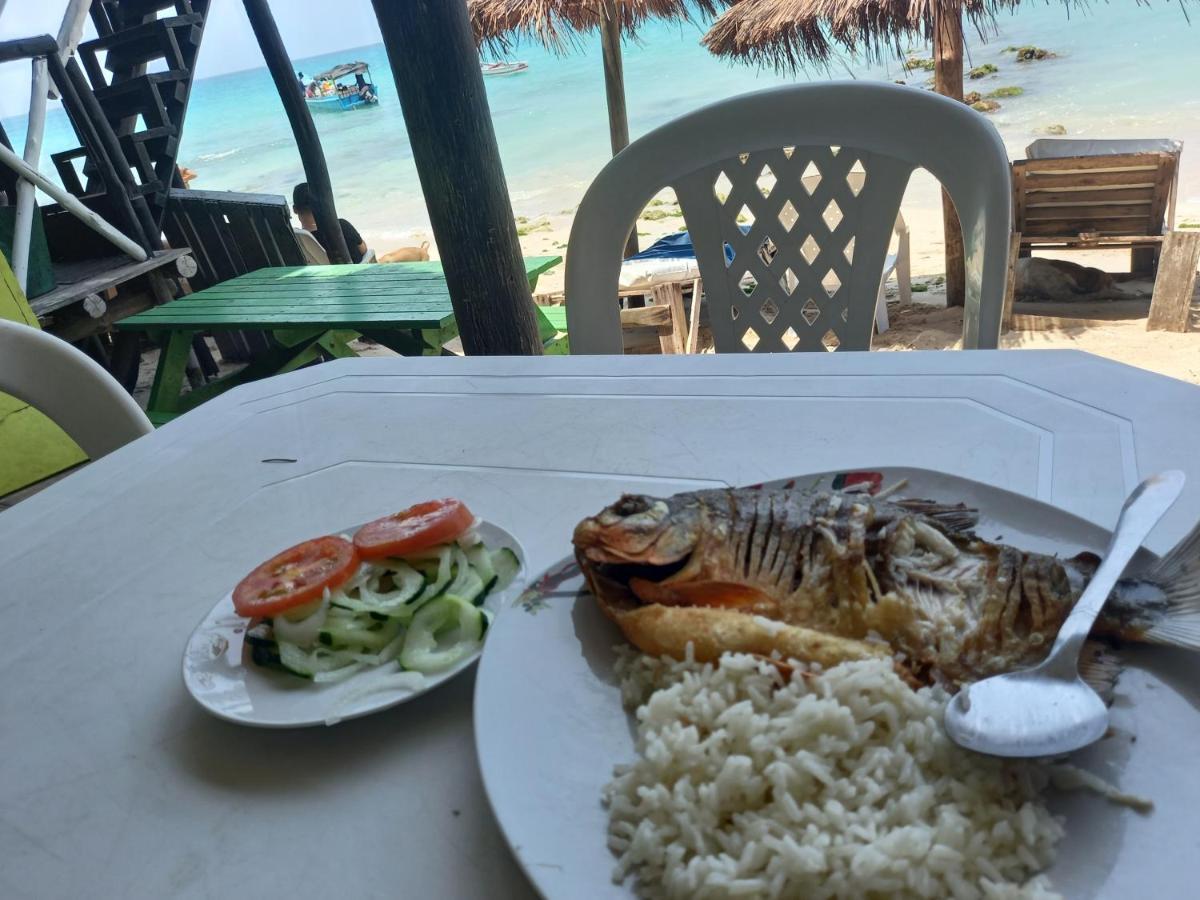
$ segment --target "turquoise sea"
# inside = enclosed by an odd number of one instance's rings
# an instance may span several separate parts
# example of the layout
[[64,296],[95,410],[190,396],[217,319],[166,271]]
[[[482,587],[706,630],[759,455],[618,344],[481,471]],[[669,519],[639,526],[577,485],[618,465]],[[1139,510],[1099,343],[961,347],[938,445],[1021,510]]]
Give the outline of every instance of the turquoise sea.
[[[992,118],[1015,157],[1048,126],[1060,125],[1077,137],[1171,137],[1185,140],[1180,208],[1196,216],[1200,201],[1200,4],[1190,3],[1190,26],[1176,0],[1154,0],[1149,8],[1129,0],[1114,0],[1067,12],[1059,3],[1028,2],[1017,13],[1000,17],[995,33],[968,38],[969,66],[992,62],[1001,72],[967,87],[986,91],[1010,84],[1024,88],[1024,96],[1005,100]],[[556,56],[536,45],[523,44],[509,56],[530,63],[527,73],[484,79],[516,214],[532,217],[571,209],[610,154],[598,37],[587,37],[569,55]],[[374,247],[396,246],[427,227],[427,219],[392,78],[382,44],[297,60],[295,67],[309,74],[345,60],[361,59],[369,63],[383,99],[377,108],[316,114],[342,215],[356,223]],[[303,175],[288,125],[266,69],[258,68],[198,81],[194,87],[180,160],[199,174],[192,187],[286,194]],[[631,136],[635,137],[679,114],[723,97],[795,79],[712,57],[700,44],[701,26],[654,23],[624,47]],[[873,66],[849,57],[828,71],[816,70],[799,76],[801,80],[853,77],[927,83],[925,72],[905,72],[898,61]],[[61,110],[53,110],[48,121],[46,153],[75,145]],[[1018,65],[1002,48],[1011,44],[1036,44],[1056,52],[1053,60]],[[910,192],[909,203],[935,204],[935,191]],[[4,121],[14,142],[23,140],[23,120]],[[928,48],[913,44],[916,55],[928,55]]]

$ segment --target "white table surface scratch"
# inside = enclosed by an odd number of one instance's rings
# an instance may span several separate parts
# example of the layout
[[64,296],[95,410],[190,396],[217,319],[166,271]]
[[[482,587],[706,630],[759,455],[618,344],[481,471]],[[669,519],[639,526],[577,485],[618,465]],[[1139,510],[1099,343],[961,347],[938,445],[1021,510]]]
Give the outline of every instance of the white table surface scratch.
[[529,897],[533,892],[510,855],[484,797],[475,759],[470,716],[473,672],[399,709],[325,729],[273,732],[232,726],[207,715],[188,698],[180,678],[181,652],[192,629],[239,577],[266,556],[296,541],[360,522],[427,497],[453,495],[520,537],[534,571],[568,554],[572,525],[625,490],[668,492],[696,484],[747,483],[808,472],[888,465],[939,469],[1036,497],[1110,526],[1128,489],[1153,470],[1181,467],[1191,479],[1181,500],[1153,534],[1148,546],[1161,553],[1183,535],[1200,510],[1200,388],[1072,351],[969,352],[639,357],[348,360],[322,365],[234,390],[0,515],[0,605],[8,633],[0,666],[0,891],[4,898],[283,896],[306,897]]

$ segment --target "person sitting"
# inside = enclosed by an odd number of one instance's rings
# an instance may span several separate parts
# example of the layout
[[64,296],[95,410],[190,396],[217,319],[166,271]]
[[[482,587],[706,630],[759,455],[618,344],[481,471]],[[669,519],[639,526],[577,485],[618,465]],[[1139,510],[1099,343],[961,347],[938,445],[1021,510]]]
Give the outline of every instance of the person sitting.
[[[328,254],[330,250],[329,244],[318,228],[313,211],[313,204],[309,187],[305,182],[296,185],[293,191],[293,210],[298,218],[303,229],[312,233],[317,241]],[[338,219],[352,263],[360,263],[369,249],[357,229],[343,217]]]

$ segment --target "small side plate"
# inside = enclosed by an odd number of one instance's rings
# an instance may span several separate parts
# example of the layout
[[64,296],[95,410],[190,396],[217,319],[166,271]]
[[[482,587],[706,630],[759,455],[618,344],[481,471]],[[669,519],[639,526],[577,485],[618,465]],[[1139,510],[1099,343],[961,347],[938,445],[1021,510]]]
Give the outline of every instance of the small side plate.
[[[423,685],[414,689],[391,687],[362,695],[362,688],[377,676],[368,668],[339,683],[322,685],[253,664],[243,642],[248,620],[234,612],[231,592],[222,597],[192,633],[183,656],[183,678],[188,691],[200,705],[215,716],[238,724],[269,728],[282,728],[320,725],[360,717],[401,704],[437,687],[475,663],[483,648],[448,670],[425,677]],[[489,549],[509,548],[516,554],[522,567],[508,587],[489,595],[482,606],[494,615],[521,592],[526,556],[517,539],[501,527],[485,522],[478,526],[479,535]],[[351,534],[359,525],[342,531]]]

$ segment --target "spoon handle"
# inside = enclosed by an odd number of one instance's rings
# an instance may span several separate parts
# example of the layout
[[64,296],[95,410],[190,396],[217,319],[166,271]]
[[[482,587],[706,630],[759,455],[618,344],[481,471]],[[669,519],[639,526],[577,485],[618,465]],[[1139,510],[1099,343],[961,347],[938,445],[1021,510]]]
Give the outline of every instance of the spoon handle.
[[1177,499],[1186,479],[1181,471],[1169,470],[1150,477],[1141,483],[1126,500],[1102,562],[1060,630],[1047,661],[1062,658],[1064,665],[1068,660],[1073,674],[1082,644],[1090,632],[1093,624],[1127,565],[1158,521]]

